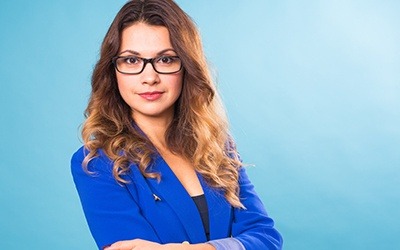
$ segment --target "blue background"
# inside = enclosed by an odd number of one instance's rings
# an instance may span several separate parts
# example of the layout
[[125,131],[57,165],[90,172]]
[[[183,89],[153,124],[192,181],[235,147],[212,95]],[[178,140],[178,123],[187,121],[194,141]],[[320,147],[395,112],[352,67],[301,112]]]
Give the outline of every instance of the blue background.
[[[399,185],[400,176],[400,2],[371,0],[307,1],[284,0],[280,1],[251,0],[247,1],[178,0],[180,6],[193,17],[202,34],[206,53],[218,81],[218,86],[229,114],[233,132],[245,162],[256,165],[248,170],[264,203],[285,240],[285,249],[400,249],[400,190]],[[70,156],[80,145],[79,132],[90,89],[90,75],[97,58],[100,44],[114,16],[125,1],[49,1],[27,1],[17,0],[0,2],[0,85],[1,116],[0,233],[0,249],[95,249],[70,175],[69,164]]]

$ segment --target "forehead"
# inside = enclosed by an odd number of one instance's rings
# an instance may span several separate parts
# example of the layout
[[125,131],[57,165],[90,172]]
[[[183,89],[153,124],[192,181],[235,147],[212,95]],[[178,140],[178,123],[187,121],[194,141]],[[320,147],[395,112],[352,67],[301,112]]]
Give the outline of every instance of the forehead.
[[139,22],[125,28],[122,33],[120,51],[130,50],[135,51],[142,55],[151,55],[156,54],[160,51],[167,49],[173,49],[171,43],[168,29],[163,26],[158,26],[150,25],[140,22]]

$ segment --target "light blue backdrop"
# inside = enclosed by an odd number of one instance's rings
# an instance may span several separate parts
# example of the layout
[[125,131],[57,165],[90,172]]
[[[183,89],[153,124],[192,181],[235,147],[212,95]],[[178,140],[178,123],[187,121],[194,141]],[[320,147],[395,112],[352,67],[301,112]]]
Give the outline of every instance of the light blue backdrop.
[[[285,239],[285,249],[400,249],[400,190],[399,185],[400,176],[400,1],[363,1],[359,0],[323,1],[288,1],[253,0],[247,1],[179,0],[180,5],[194,18],[202,33],[205,49],[219,83],[219,87],[229,113],[233,131],[244,161],[256,165],[249,172],[263,201]],[[0,234],[0,249],[94,249],[95,245],[89,233],[69,171],[69,157],[80,144],[79,130],[88,96],[91,71],[97,58],[100,43],[114,16],[125,1],[45,1],[25,1],[18,0],[0,2],[0,96],[2,111],[1,115]]]

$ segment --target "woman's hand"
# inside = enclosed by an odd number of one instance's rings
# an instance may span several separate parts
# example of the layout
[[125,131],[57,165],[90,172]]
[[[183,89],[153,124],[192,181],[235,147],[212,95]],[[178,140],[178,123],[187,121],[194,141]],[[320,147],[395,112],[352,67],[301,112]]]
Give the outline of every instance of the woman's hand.
[[134,239],[136,240],[131,240],[119,241],[115,243],[108,247],[104,248],[104,250],[153,250],[159,250],[164,249],[163,245],[154,242],[138,239]]
[[212,245],[203,243],[204,244],[173,244],[175,243],[170,244],[166,244],[164,245],[146,240],[136,239],[134,240],[119,241],[115,243],[108,247],[104,248],[104,250],[215,250],[215,249]]

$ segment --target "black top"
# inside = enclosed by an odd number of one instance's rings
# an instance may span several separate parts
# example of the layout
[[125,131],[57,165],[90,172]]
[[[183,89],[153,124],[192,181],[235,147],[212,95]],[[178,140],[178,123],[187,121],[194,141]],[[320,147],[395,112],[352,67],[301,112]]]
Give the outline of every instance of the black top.
[[204,229],[206,236],[207,240],[209,240],[210,233],[209,228],[209,216],[207,202],[204,194],[201,195],[192,197],[193,200],[196,205],[202,220]]

